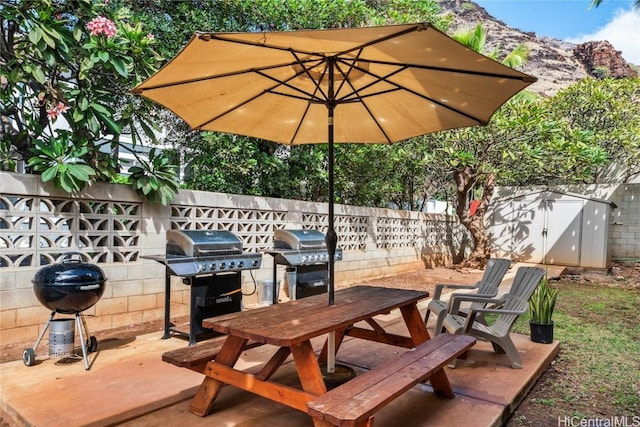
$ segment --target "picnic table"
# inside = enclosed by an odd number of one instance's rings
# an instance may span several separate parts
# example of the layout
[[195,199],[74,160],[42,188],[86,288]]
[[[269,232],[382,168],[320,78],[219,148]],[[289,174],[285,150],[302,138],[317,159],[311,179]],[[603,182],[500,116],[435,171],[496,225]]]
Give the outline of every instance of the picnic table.
[[[190,405],[190,412],[200,416],[207,416],[211,411],[215,400],[224,384],[231,385],[310,414],[316,426],[337,425],[371,425],[374,412],[417,383],[428,379],[436,392],[449,397],[455,396],[444,371],[444,364],[466,352],[475,342],[472,337],[444,334],[431,340],[417,306],[418,301],[427,297],[429,293],[420,291],[366,286],[356,286],[336,291],[334,306],[328,306],[326,295],[318,295],[290,302],[210,318],[203,321],[204,326],[226,335],[219,352],[207,362],[197,365],[205,377]],[[328,392],[324,381],[320,364],[326,361],[327,341],[318,357],[315,353],[310,339],[335,331],[335,351],[337,352],[345,335],[411,349],[404,355],[370,371]],[[256,375],[233,368],[247,345],[268,344],[275,346],[275,352]],[[301,385],[301,389],[271,381],[271,377],[291,354]],[[386,313],[399,308],[409,336],[399,335],[387,332],[374,317]],[[366,397],[378,387],[384,387],[384,398]],[[345,399],[360,403],[345,408]],[[366,322],[369,327],[358,326],[358,322]],[[387,381],[395,375],[399,376],[397,380]],[[187,351],[198,351],[190,347]]]

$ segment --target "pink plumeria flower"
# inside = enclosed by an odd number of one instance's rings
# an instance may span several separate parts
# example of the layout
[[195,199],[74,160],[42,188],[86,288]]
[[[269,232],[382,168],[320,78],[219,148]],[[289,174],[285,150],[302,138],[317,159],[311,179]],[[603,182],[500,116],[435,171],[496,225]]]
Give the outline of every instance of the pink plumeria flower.
[[147,37],[148,41],[149,39],[150,41],[155,39],[155,37],[152,33],[148,33],[146,37]]
[[114,22],[103,16],[99,16],[87,23],[86,28],[90,31],[91,35],[98,36],[96,35],[104,34],[108,38],[114,37],[117,33],[117,28]]
[[58,102],[57,106],[55,107],[58,113],[66,113],[70,108],[67,104],[66,106],[63,102]]
[[58,118],[59,114],[65,113],[69,111],[70,107],[62,102],[59,101],[59,102],[48,110],[47,109],[47,114],[48,118],[54,121]]

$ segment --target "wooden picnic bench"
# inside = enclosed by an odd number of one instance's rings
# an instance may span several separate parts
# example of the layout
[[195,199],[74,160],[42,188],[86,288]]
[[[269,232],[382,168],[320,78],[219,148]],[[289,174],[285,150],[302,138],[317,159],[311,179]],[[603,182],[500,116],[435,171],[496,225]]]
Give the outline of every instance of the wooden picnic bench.
[[[220,351],[227,336],[219,336],[202,342],[200,342],[192,346],[180,348],[163,353],[162,357],[162,361],[172,364],[176,366],[186,368],[198,372],[203,373],[207,363],[215,359]],[[245,350],[259,346],[264,344],[253,341],[249,341],[244,348]]]
[[[442,394],[453,396],[453,391],[442,367],[449,360],[461,354],[472,345],[468,338],[462,336],[449,339],[446,335],[425,346],[430,337],[417,306],[418,301],[429,295],[425,292],[411,290],[364,286],[356,286],[337,291],[334,305],[328,306],[325,295],[317,295],[286,303],[204,319],[202,325],[227,336],[220,347],[220,339],[165,353],[162,360],[202,373],[205,377],[189,407],[190,412],[199,416],[209,415],[223,384],[231,385],[307,413],[311,413],[310,402],[318,403],[327,392],[320,366],[327,357],[328,338],[319,356],[315,352],[310,340],[333,331],[336,353],[339,349],[344,337],[349,336],[410,349],[405,356],[397,359],[407,363],[403,368],[395,365],[377,368],[365,378],[374,379],[380,377],[374,388],[384,387],[382,377],[388,376],[396,380],[404,375],[410,378],[404,385],[391,387],[392,395],[355,417],[356,422],[366,422],[376,410],[421,380],[429,379],[433,389]],[[257,373],[241,370],[235,366],[245,348],[268,343],[273,348],[265,354],[271,353],[271,358],[265,361]],[[374,318],[378,315],[387,313],[399,308],[408,335],[398,335],[389,331]],[[274,380],[273,375],[291,355],[302,387],[294,387]],[[329,426],[323,415],[312,416],[314,426]],[[355,391],[357,383],[365,390],[364,380],[356,379],[350,390]],[[325,416],[330,417],[330,407]],[[365,322],[370,328],[363,327]]]
[[419,345],[414,349],[407,351],[400,356],[370,370],[314,399],[307,404],[309,414],[317,420],[316,425],[326,423],[337,426],[350,427],[373,426],[373,414],[418,383],[437,378],[432,384],[434,392],[449,398],[456,397],[443,369],[448,362],[466,353],[477,342],[473,337],[462,335],[441,334]]

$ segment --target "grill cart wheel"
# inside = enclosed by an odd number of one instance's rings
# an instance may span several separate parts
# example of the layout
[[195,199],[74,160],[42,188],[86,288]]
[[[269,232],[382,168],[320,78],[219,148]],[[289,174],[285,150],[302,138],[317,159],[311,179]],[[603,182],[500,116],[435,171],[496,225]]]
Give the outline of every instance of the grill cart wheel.
[[87,351],[91,353],[97,351],[98,347],[98,345],[97,340],[95,336],[90,336],[86,343]]
[[35,364],[36,358],[34,350],[31,348],[25,348],[22,354],[22,359],[25,365],[28,366],[32,366]]

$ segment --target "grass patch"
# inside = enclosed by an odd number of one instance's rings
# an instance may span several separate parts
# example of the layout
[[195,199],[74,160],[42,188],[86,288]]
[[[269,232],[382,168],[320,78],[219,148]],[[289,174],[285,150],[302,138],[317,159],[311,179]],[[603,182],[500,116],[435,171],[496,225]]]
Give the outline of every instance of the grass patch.
[[[580,418],[627,416],[640,415],[640,291],[602,286],[579,284],[571,282],[561,282],[555,284],[559,292],[554,318],[555,327],[554,336],[560,343],[560,352],[555,362],[543,377],[536,397],[531,401],[547,408],[553,407],[558,416],[574,415]],[[528,315],[522,315],[511,330],[529,336]]]

